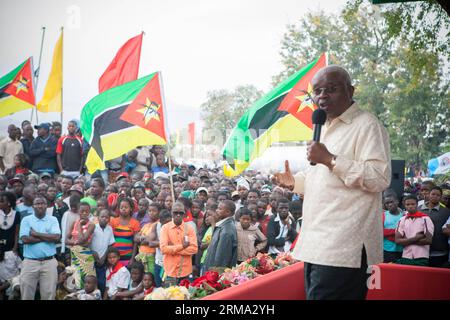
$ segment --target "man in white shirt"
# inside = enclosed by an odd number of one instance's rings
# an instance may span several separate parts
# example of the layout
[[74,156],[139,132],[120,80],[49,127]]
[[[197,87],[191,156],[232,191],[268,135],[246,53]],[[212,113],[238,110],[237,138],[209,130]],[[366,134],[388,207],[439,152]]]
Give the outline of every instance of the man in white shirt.
[[0,143],[0,173],[4,172],[8,169],[14,167],[14,157],[18,154],[23,152],[23,146],[21,142],[17,138],[17,129],[15,125],[12,124],[8,126],[8,137],[3,139]]
[[378,119],[369,113],[360,109],[353,100],[354,87],[346,70],[338,66],[327,66],[317,72],[312,81],[314,102],[327,113],[327,121],[322,129],[320,142],[308,142],[307,160],[318,164],[308,168],[306,172],[293,177],[286,161],[286,172],[275,174],[274,180],[281,185],[304,195],[303,217],[302,230],[293,252],[294,257],[305,262],[305,286],[307,299],[365,299],[367,292],[367,266],[383,262],[382,242],[383,238],[381,192],[389,187],[391,174],[389,138],[387,132]]

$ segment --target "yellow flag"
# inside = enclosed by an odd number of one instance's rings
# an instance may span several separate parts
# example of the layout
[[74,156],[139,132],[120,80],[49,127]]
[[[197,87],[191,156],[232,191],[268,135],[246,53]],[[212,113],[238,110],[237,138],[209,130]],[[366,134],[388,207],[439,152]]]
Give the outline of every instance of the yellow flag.
[[56,44],[54,51],[51,71],[45,87],[43,97],[39,103],[38,102],[37,109],[41,112],[62,112],[62,86],[63,74],[62,70],[63,46],[63,33],[61,30],[61,34]]

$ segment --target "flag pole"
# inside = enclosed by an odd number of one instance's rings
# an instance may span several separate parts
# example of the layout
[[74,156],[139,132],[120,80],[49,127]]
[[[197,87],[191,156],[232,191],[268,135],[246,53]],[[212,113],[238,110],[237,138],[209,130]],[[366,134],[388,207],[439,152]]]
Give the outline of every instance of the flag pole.
[[161,92],[163,108],[164,121],[165,133],[167,143],[168,151],[169,176],[171,191],[172,201],[175,202],[175,197],[174,190],[172,173],[171,154],[171,148],[170,137],[168,133],[169,132],[167,122],[168,114],[166,111],[166,106],[164,89],[163,84],[162,74],[159,70],[158,73],[159,77],[159,81]]
[[[62,77],[61,81],[63,84],[63,50],[63,45],[64,41],[63,34],[63,27],[61,27],[61,42],[62,40],[61,49],[61,69]],[[61,83],[61,109],[60,118],[61,126],[63,129],[63,86]]]
[[[40,52],[38,66],[36,70],[35,72],[34,70],[35,82],[35,86],[34,91],[35,89],[35,94],[36,96],[38,83],[40,73],[41,61],[43,49],[44,40],[46,27],[42,27],[42,34]],[[33,118],[33,113],[36,112],[36,124],[38,124],[38,115],[37,106],[34,106],[36,107],[32,109],[31,118],[30,122],[32,122]]]

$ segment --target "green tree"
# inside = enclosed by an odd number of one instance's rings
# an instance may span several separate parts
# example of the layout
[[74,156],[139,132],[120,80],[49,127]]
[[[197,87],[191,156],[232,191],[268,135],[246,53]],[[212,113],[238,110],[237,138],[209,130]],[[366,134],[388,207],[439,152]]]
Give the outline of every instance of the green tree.
[[422,49],[413,50],[407,45],[398,48],[396,56],[391,57],[390,64],[395,70],[392,76],[392,82],[386,94],[385,102],[389,108],[386,120],[391,139],[393,157],[407,159],[410,164],[417,165],[425,165],[426,161],[443,153],[445,145],[449,143],[450,115],[450,99],[448,82],[440,81],[445,78],[440,67],[440,60],[438,54]]
[[200,106],[202,119],[205,123],[205,129],[215,129],[219,130],[223,137],[226,137],[227,130],[233,129],[238,121],[246,110],[250,107],[252,103],[261,97],[262,92],[252,85],[244,85],[236,87],[233,91],[223,90],[225,89],[209,91],[207,94],[207,101]]
[[438,2],[434,0],[425,0],[427,1],[407,2],[387,5],[383,5],[384,10],[384,14],[388,28],[389,36],[399,38],[409,42],[409,45],[413,51],[423,49],[431,49],[440,53],[447,57],[449,56],[449,52],[450,20],[448,14]]
[[322,12],[309,13],[295,25],[289,25],[283,39],[280,53],[284,67],[281,73],[274,77],[274,85],[282,80],[318,56],[325,51],[329,52],[330,62],[344,66],[351,74],[355,87],[355,99],[361,107],[375,114],[390,131],[393,157],[407,160],[407,164],[418,163],[424,165],[428,159],[440,153],[448,144],[449,122],[448,75],[443,73],[444,67],[443,59],[431,49],[425,47],[421,49],[410,46],[403,35],[394,35],[388,32],[389,26],[384,13],[374,9],[367,1],[358,0],[349,2],[339,15],[327,15]]

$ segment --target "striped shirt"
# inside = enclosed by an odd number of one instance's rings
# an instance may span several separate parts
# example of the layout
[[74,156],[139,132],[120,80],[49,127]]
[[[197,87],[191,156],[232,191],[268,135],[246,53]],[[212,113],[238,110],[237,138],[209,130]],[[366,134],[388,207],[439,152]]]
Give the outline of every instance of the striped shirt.
[[120,225],[120,217],[112,218],[110,222],[110,226],[112,227],[115,240],[114,246],[119,250],[120,254],[120,261],[126,266],[132,257],[134,241],[134,235],[140,231],[140,226],[139,222],[135,219],[131,218],[127,225]]

